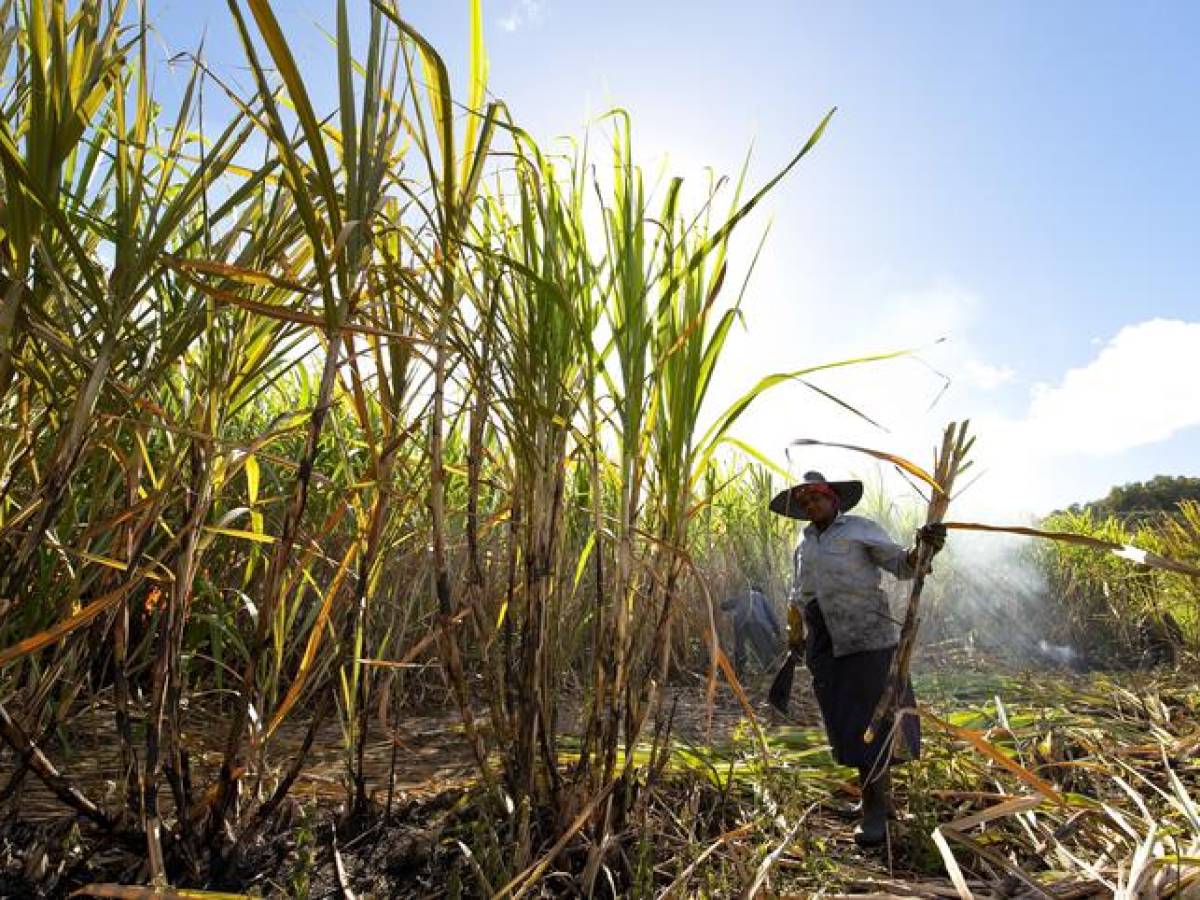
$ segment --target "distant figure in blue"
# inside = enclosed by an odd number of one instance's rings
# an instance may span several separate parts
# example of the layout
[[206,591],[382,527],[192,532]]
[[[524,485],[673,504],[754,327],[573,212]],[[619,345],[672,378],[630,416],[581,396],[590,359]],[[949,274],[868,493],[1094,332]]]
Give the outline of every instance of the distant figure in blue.
[[721,602],[720,607],[731,618],[735,639],[734,660],[737,674],[740,679],[746,671],[746,650],[750,650],[756,659],[758,671],[765,671],[775,662],[780,652],[784,633],[779,620],[769,600],[760,586],[754,584],[749,591],[734,595]]

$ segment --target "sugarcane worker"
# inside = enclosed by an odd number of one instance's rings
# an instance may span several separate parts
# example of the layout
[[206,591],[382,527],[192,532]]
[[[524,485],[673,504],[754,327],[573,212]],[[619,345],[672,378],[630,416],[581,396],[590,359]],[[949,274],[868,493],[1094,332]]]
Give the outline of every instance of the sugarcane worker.
[[776,661],[782,644],[783,632],[779,619],[768,598],[760,586],[754,584],[749,590],[727,598],[721,602],[720,608],[730,617],[735,640],[735,669],[740,679],[746,671],[747,649],[751,651],[756,660],[759,671],[765,671]]
[[[885,687],[900,634],[900,621],[892,614],[887,596],[879,582],[883,570],[902,580],[916,575],[917,547],[906,548],[894,542],[877,522],[847,513],[860,501],[864,489],[860,481],[828,481],[818,472],[807,472],[802,483],[778,494],[770,504],[773,512],[809,522],[794,555],[795,571],[791,601],[802,609],[806,628],[805,657],[835,761],[858,770],[862,798],[861,819],[854,836],[859,846],[878,846],[887,840],[887,820],[891,805],[890,766],[920,756],[920,725],[916,715],[901,715],[898,735],[886,720],[870,744],[863,737]],[[919,528],[916,543],[927,542],[934,554],[944,546],[945,530],[939,523]],[[897,699],[898,709],[913,709],[915,701],[910,681]]]

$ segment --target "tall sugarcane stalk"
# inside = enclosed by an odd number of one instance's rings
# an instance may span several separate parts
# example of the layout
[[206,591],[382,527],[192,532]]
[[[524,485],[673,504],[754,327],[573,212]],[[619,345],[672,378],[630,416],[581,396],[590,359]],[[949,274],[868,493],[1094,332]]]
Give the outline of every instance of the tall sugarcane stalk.
[[[426,494],[430,517],[434,596],[438,609],[441,655],[476,763],[486,783],[493,784],[490,764],[468,695],[461,640],[453,619],[457,611],[457,595],[452,586],[448,540],[446,449],[447,392],[453,361],[452,334],[464,293],[462,268],[467,264],[464,245],[501,105],[484,103],[487,65],[482,39],[482,8],[479,0],[471,0],[471,69],[467,119],[460,157],[455,137],[453,99],[448,68],[434,46],[401,17],[395,0],[372,0],[373,6],[396,26],[406,41],[405,62],[411,84],[424,83],[428,109],[414,102],[410,124],[424,159],[435,202],[426,222],[436,241],[425,267],[432,273],[432,285],[418,289],[432,320],[432,385],[428,430],[429,486]],[[424,78],[414,75],[412,55],[424,65]]]
[[[236,763],[258,683],[258,668],[281,596],[307,505],[315,463],[347,337],[342,327],[349,323],[360,296],[364,245],[371,221],[352,218],[363,201],[352,178],[339,185],[330,161],[325,138],[287,42],[269,5],[259,0],[247,0],[249,9],[287,88],[288,96],[296,110],[310,159],[303,161],[289,134],[250,33],[239,0],[227,0],[264,107],[262,127],[284,164],[285,182],[305,231],[314,272],[324,304],[324,358],[315,403],[310,413],[305,442],[289,492],[282,524],[268,565],[254,638],[242,671],[242,687],[226,737],[210,834],[216,839],[230,809],[239,777]],[[342,112],[353,123],[353,104]],[[347,167],[357,162],[353,153],[346,154]],[[315,193],[309,181],[309,172],[314,173]],[[349,66],[342,61],[339,70]]]
[[[908,681],[910,665],[920,626],[920,601],[934,551],[927,542],[918,540],[914,575],[899,643],[893,657],[885,687],[864,735],[866,743],[873,742],[882,724],[890,720],[895,712],[898,699]],[[925,525],[942,523],[949,505],[955,481],[972,464],[967,458],[975,440],[973,436],[968,437],[969,420],[958,423],[950,423],[945,430],[940,448],[937,452],[933,475],[936,485],[932,490],[926,513]],[[900,729],[895,728],[895,736],[899,739]]]

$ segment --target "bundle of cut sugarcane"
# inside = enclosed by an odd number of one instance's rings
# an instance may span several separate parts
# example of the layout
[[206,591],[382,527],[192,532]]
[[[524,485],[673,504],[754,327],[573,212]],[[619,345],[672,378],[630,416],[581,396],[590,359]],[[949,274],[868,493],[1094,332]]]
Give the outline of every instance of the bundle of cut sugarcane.
[[[927,542],[917,541],[916,572],[913,580],[907,609],[898,646],[894,656],[886,685],[863,739],[868,743],[873,741],[881,724],[891,719],[897,701],[908,679],[910,663],[919,627],[919,608],[926,575],[930,569],[933,550]],[[968,421],[947,425],[940,449],[937,454],[933,478],[936,483],[929,500],[925,524],[941,523],[947,510],[956,477],[964,472],[972,464],[966,459],[974,442],[974,437],[967,437]]]

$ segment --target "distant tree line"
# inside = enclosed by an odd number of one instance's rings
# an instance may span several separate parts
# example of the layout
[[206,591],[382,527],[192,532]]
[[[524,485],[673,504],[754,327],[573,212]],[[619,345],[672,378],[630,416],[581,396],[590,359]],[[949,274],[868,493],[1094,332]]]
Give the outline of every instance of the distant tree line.
[[1142,518],[1160,513],[1175,513],[1180,503],[1186,501],[1200,502],[1200,477],[1158,475],[1147,481],[1129,483],[1112,488],[1104,498],[1092,502],[1072,504],[1067,511],[1076,514],[1089,512],[1098,518],[1116,517],[1125,520]]

